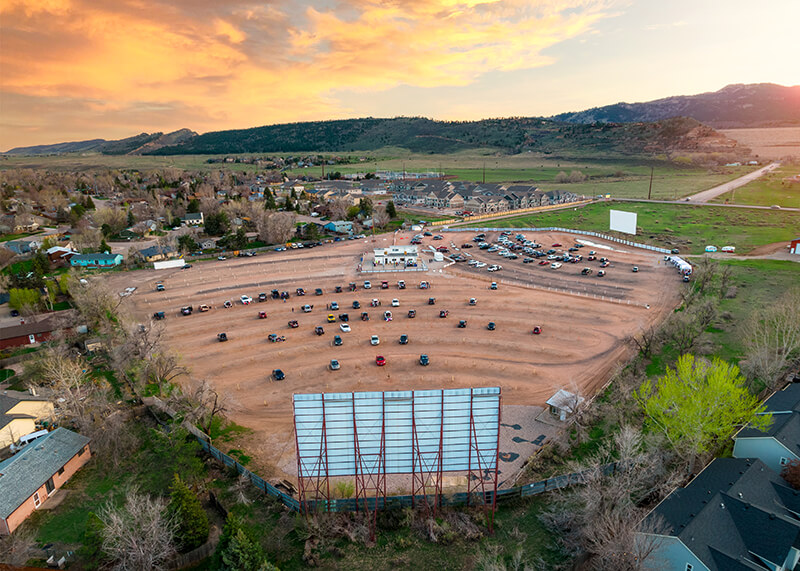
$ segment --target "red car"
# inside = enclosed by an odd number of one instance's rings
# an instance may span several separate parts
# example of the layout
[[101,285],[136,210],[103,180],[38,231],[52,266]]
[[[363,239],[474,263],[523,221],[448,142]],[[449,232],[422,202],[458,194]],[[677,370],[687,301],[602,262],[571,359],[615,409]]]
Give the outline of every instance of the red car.
[[298,321],[296,320],[292,320],[288,322],[288,326],[291,328],[295,328],[299,327]]
[[264,319],[267,318],[267,315],[265,311],[261,311],[260,313],[259,311],[259,317],[260,319]]
[[555,243],[551,246],[555,248],[556,247],[562,247],[562,244],[558,243]]
[[542,333],[542,327],[540,326],[534,326],[532,333],[537,335]]
[[379,366],[384,366],[386,363],[386,361],[384,357],[379,355],[380,356],[376,356],[376,365]]
[[546,260],[542,260],[537,264],[541,266],[544,265],[549,265],[550,262]]

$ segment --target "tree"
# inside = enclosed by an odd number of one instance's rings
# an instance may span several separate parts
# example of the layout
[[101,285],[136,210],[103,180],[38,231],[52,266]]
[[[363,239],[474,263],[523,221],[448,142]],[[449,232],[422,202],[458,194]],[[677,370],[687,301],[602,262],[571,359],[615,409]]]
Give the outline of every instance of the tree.
[[208,538],[210,527],[208,517],[195,493],[181,480],[180,476],[176,472],[170,490],[169,512],[174,519],[177,527],[175,537],[177,544],[182,551],[189,551],[203,544]]
[[91,196],[87,196],[85,202],[84,201],[84,206],[86,210],[95,210],[95,206]]
[[136,222],[136,220],[132,210],[129,209],[127,213],[127,227],[129,227],[133,226]]
[[187,207],[187,213],[199,213],[200,211],[200,202],[197,198],[190,200]]
[[277,567],[270,564],[266,559],[263,551],[259,543],[245,528],[241,520],[234,513],[229,513],[224,526],[216,552],[215,557],[218,561],[218,569],[225,571],[277,571]]
[[643,357],[648,358],[659,343],[661,336],[659,329],[653,325],[650,325],[639,333],[631,336],[626,341],[635,346]]
[[692,354],[686,354],[679,358],[674,369],[668,368],[667,373],[654,383],[646,379],[635,395],[651,424],[663,432],[677,453],[687,460],[691,471],[697,456],[708,452],[723,439],[729,437],[738,426],[749,423],[754,428],[763,430],[769,427],[772,421],[771,415],[765,414],[766,406],[760,403],[757,397],[749,393],[737,366],[715,358],[711,363],[696,359]]
[[101,227],[101,231],[104,238],[109,236],[112,234],[112,230],[110,225],[106,223],[104,223]]
[[360,199],[359,205],[360,211],[366,216],[372,215],[373,211],[373,205],[372,200],[368,197],[364,197]]
[[178,237],[178,243],[179,247],[182,252],[191,253],[199,249],[199,246],[191,234],[184,234]]
[[313,240],[319,240],[320,236],[319,226],[316,223],[312,222],[306,224],[303,229],[306,239]]
[[219,236],[224,235],[228,228],[229,221],[226,213],[221,211],[220,212],[209,214],[208,216],[204,216],[205,228],[206,233],[213,236]]
[[265,210],[276,210],[277,208],[274,195],[269,189],[266,189],[265,194],[265,202],[264,206]]
[[380,228],[384,227],[389,223],[390,218],[384,207],[380,207],[375,209],[374,210],[372,216],[373,223],[375,227]]
[[392,220],[393,219],[397,218],[397,212],[396,207],[393,201],[391,199],[386,205],[386,212],[389,216]]
[[117,569],[142,569],[155,570],[166,569],[168,560],[175,552],[174,540],[176,528],[175,521],[169,514],[164,500],[140,493],[134,488],[126,493],[124,504],[118,507],[110,503],[105,504],[98,513],[98,517],[103,523],[103,551],[115,561]]
[[127,214],[124,210],[116,208],[99,208],[93,215],[93,219],[96,225],[101,227],[106,225],[110,228],[110,232],[106,235],[111,235],[116,234],[126,227],[127,219]]
[[780,373],[785,370],[800,350],[800,287],[786,292],[773,304],[765,308],[759,308],[752,313],[743,331],[743,341],[745,348],[746,361],[744,367],[750,377],[760,380],[769,388],[774,388],[780,377]]
[[49,271],[50,267],[49,259],[43,250],[37,250],[32,259],[31,269],[37,278],[41,278]]
[[348,220],[352,220],[356,218],[360,212],[361,211],[359,207],[360,206],[352,206],[347,209],[347,218]]
[[41,296],[38,290],[34,289],[18,288],[13,288],[9,290],[9,306],[22,312],[34,312],[41,302]]
[[104,253],[108,253],[112,252],[110,247],[106,242],[105,238],[104,237],[101,241],[99,248],[100,252]]

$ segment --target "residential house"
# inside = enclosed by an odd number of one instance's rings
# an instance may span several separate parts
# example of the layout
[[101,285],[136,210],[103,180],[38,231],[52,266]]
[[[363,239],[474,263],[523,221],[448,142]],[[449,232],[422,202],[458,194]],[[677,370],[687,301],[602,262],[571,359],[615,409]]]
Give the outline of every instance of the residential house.
[[204,216],[202,212],[196,213],[188,213],[183,217],[181,219],[182,223],[186,224],[188,226],[199,226],[204,224]]
[[59,246],[54,246],[46,250],[49,261],[53,264],[59,265],[68,263],[70,258],[79,253],[71,248]]
[[560,389],[545,402],[549,407],[550,414],[561,421],[565,421],[570,416],[576,412],[578,408],[584,400],[584,398],[565,390]]
[[25,222],[14,225],[14,232],[19,233],[28,232],[28,233],[37,231],[40,226],[36,221],[32,221],[28,222]]
[[774,471],[779,473],[791,460],[800,460],[800,384],[792,383],[782,390],[775,392],[765,403],[767,412],[772,414],[773,424],[764,432],[745,425],[734,437],[733,456],[737,458],[758,458]]
[[646,568],[686,571],[793,570],[800,559],[800,493],[759,459],[733,458],[717,458],[685,487],[677,489],[660,503],[646,518],[636,540],[643,542],[652,542],[653,552],[645,563]]
[[217,247],[217,239],[213,238],[206,238],[199,242],[200,248],[205,250],[214,249]]
[[57,312],[48,314],[37,321],[27,321],[19,325],[0,327],[0,349],[4,349],[10,347],[16,347],[45,342],[52,338],[54,332],[63,328],[58,318],[63,317],[66,312]]
[[89,445],[90,439],[60,426],[55,430],[31,443],[15,455],[0,463],[0,535],[9,535],[48,499],[58,491],[92,456]]
[[12,240],[4,243],[5,247],[13,252],[18,255],[22,255],[27,254],[31,252],[31,246],[30,242],[21,240]]
[[28,393],[8,390],[4,390],[0,395],[0,449],[3,449],[18,441],[22,437],[36,431],[36,424],[45,421],[52,422],[54,415],[54,408],[52,403],[45,398],[34,396]]
[[138,251],[138,255],[146,262],[153,262],[175,257],[177,254],[168,246],[163,246],[155,245]]
[[341,234],[345,234],[352,235],[353,231],[353,223],[350,221],[331,221],[323,225],[323,228],[328,231],[337,233]]
[[70,258],[70,265],[74,267],[99,268],[105,268],[119,266],[124,259],[122,254],[98,253],[92,254],[79,254],[75,255]]

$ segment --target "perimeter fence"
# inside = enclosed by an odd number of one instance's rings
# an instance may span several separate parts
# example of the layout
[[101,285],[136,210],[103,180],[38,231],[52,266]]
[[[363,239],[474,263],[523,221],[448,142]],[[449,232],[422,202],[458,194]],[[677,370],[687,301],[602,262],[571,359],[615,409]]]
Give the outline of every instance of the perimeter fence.
[[629,246],[648,250],[666,254],[672,254],[671,250],[659,247],[623,239],[597,232],[572,229],[557,227],[544,227],[538,228],[534,227],[480,228],[462,228],[443,228],[439,231],[450,232],[500,232],[504,231],[511,232],[515,231],[518,232],[524,231],[531,232],[559,232],[576,234],[595,237]]
[[[474,502],[475,495],[464,492],[456,492],[439,496],[431,495],[400,495],[375,498],[371,497],[358,499],[348,498],[307,502],[308,511],[352,512],[362,510],[367,506],[370,510],[412,507],[427,502],[432,505],[436,502],[442,506],[461,506],[473,503],[480,505],[482,501]],[[618,461],[583,471],[552,477],[533,483],[485,493],[486,504],[491,505],[494,495],[498,503],[507,502],[556,490],[583,483],[598,471],[607,476],[614,475],[620,468]],[[233,469],[241,476],[245,477],[252,485],[265,494],[276,498],[288,508],[297,512],[301,512],[301,505],[298,500],[249,470],[234,458],[226,454],[211,444],[208,436],[195,428],[191,432],[197,439],[204,451],[227,467]],[[175,412],[157,397],[146,397],[143,401],[148,405],[153,406],[173,417]]]

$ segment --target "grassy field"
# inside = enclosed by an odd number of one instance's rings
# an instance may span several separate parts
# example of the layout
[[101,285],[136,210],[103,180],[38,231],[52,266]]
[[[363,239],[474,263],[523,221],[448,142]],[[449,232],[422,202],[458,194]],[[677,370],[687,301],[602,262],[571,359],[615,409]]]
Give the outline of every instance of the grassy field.
[[713,202],[737,204],[770,206],[775,205],[786,207],[800,208],[800,184],[796,183],[792,184],[781,182],[784,178],[800,174],[800,165],[790,165],[781,167],[757,180],[735,190],[717,197]]
[[[529,183],[539,185],[544,191],[562,187],[584,195],[608,194],[624,198],[647,198],[650,179],[650,163],[644,158],[608,158],[602,155],[573,158],[555,158],[539,153],[523,153],[511,155],[492,149],[469,150],[450,154],[421,154],[398,148],[389,147],[380,150],[344,153],[339,154],[354,160],[352,164],[327,165],[324,171],[351,174],[386,170],[414,172],[442,172],[467,181],[494,183]],[[147,156],[110,156],[95,154],[77,155],[22,157],[10,156],[0,158],[0,170],[15,168],[39,168],[55,170],[87,170],[97,168],[124,169],[150,169],[172,167],[190,170],[228,170],[251,173],[261,170],[254,165],[238,163],[206,163],[213,155]],[[667,199],[679,198],[717,185],[749,172],[750,167],[728,168],[718,173],[656,161],[652,197]],[[575,169],[590,178],[584,183],[558,184],[553,181],[559,172],[571,173]],[[285,171],[289,177],[322,176],[322,166]],[[288,153],[270,153],[275,156],[288,156]],[[259,154],[229,156],[252,157]],[[328,158],[336,153],[324,153]]]
[[679,248],[683,254],[702,254],[706,245],[735,246],[737,253],[742,254],[762,245],[789,240],[796,237],[800,223],[800,213],[765,210],[753,210],[703,206],[639,203],[600,203],[589,205],[585,207],[470,224],[473,227],[484,227],[488,224],[493,227],[542,227],[559,226],[569,228],[604,232],[613,235],[608,229],[610,215],[609,210],[618,209],[638,213],[638,231],[637,237],[619,236],[667,248]]

